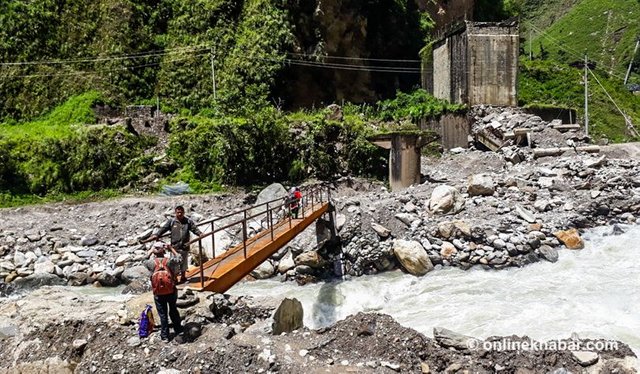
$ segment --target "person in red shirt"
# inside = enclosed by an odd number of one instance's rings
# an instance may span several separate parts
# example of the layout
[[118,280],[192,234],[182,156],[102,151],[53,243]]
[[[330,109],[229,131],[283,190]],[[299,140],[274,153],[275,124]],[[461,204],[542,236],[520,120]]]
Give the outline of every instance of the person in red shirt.
[[298,218],[299,211],[301,204],[302,195],[298,187],[292,187],[290,191],[289,198],[289,205],[292,217],[296,219]]

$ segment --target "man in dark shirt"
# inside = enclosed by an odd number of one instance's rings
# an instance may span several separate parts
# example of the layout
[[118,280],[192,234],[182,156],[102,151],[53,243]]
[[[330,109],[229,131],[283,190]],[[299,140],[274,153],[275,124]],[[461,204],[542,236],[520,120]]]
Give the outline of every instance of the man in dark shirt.
[[153,240],[157,239],[161,235],[170,230],[171,234],[171,244],[178,252],[182,258],[180,266],[181,280],[180,278],[179,283],[184,283],[186,280],[186,273],[188,262],[189,248],[187,245],[190,239],[189,232],[191,232],[198,236],[203,235],[193,220],[185,216],[185,212],[183,206],[177,206],[175,209],[175,218],[172,218],[166,221],[151,238]]

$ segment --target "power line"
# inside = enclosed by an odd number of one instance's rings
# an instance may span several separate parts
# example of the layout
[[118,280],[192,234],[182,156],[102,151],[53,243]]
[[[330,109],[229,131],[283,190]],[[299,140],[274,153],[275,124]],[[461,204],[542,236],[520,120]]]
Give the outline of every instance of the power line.
[[255,57],[250,59],[274,62],[284,62],[289,65],[311,67],[340,70],[390,73],[415,73],[419,74],[422,70],[419,68],[398,67],[386,66],[378,66],[356,65],[349,64],[329,63],[286,58],[281,60],[280,59],[260,58]]
[[330,59],[351,60],[369,61],[386,62],[395,62],[416,63],[421,63],[421,60],[403,59],[390,59],[372,58],[356,57],[340,56],[322,55],[318,55],[288,52],[287,54],[293,56],[298,56],[312,58],[326,58]]
[[[25,78],[46,77],[69,76],[94,75],[99,75],[105,71],[98,72],[94,71],[76,71],[78,72],[58,73],[47,74],[43,73],[41,74],[35,73],[37,74],[12,75],[0,76],[2,78]],[[192,57],[202,56],[208,53],[198,53],[200,54],[191,55],[188,57],[172,59],[173,60],[150,63],[131,66],[123,66],[118,68],[114,68],[106,70],[106,72],[122,71],[132,69],[136,69],[160,65],[166,63],[170,63],[187,60]]]
[[[543,31],[534,26],[532,23],[528,23],[536,32],[550,41],[555,45],[560,48],[567,51],[575,58],[580,60],[583,58],[580,53],[569,47],[563,44],[563,43],[546,32]],[[601,70],[606,73],[623,81],[623,79],[620,75],[609,72],[605,69],[599,67],[605,65],[600,62],[592,58],[591,60],[596,63],[596,69]]]
[[141,52],[132,54],[111,56],[107,57],[97,57],[80,59],[60,60],[33,61],[17,62],[0,62],[0,66],[12,66],[35,65],[57,65],[64,64],[85,63],[96,62],[113,61],[134,59],[143,58],[159,57],[167,55],[189,52],[196,52],[204,50],[208,50],[208,48],[202,48],[199,46],[194,46],[190,47],[183,47],[161,51]]
[[589,71],[598,84],[602,89],[606,95],[623,117],[628,128],[633,132],[636,137],[638,136],[638,132],[635,129],[631,123],[630,119],[627,114],[623,112],[616,102],[601,83],[597,77],[590,68],[585,64],[586,69]]

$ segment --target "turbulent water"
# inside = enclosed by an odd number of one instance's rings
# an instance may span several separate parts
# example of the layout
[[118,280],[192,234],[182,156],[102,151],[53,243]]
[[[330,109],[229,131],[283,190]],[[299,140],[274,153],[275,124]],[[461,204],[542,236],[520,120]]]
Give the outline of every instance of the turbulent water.
[[312,328],[322,327],[361,311],[374,311],[391,315],[401,324],[431,336],[433,327],[445,327],[460,333],[480,338],[496,335],[526,335],[538,340],[567,338],[576,332],[580,337],[615,339],[629,344],[636,353],[640,353],[640,226],[627,226],[623,235],[612,236],[610,227],[595,229],[585,234],[586,246],[582,251],[561,250],[558,263],[541,262],[521,268],[496,271],[473,269],[466,271],[450,268],[433,271],[422,277],[416,277],[396,271],[379,275],[354,278],[346,281],[303,286],[269,280],[243,283],[233,287],[228,293],[236,295],[295,297],[303,303],[305,325]]

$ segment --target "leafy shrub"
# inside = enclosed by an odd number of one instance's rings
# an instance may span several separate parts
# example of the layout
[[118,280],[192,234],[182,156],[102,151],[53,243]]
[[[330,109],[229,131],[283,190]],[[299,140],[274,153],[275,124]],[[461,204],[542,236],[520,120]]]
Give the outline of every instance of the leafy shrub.
[[383,101],[378,104],[378,112],[377,117],[386,121],[408,119],[415,123],[422,119],[430,117],[436,117],[449,112],[459,112],[464,110],[464,105],[449,104],[448,102],[436,98],[423,89],[417,89],[410,93],[397,92],[396,98]]

